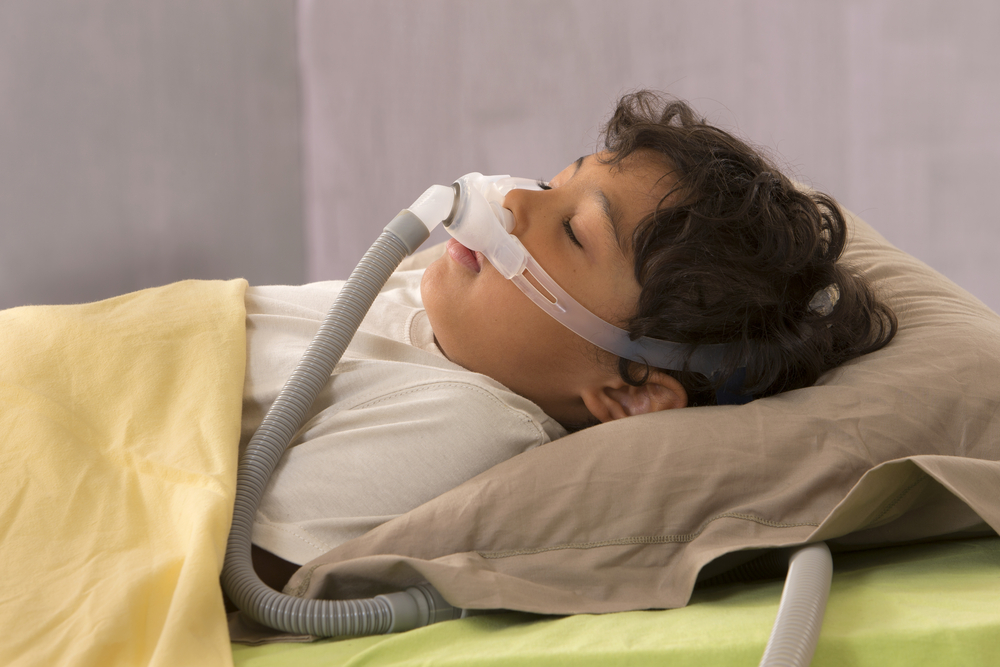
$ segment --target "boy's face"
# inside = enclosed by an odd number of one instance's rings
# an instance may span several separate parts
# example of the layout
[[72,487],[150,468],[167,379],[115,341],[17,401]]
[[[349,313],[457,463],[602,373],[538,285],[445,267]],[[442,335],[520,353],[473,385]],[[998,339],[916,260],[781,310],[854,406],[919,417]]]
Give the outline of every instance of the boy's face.
[[[512,282],[502,277],[479,252],[474,254],[451,239],[446,254],[426,269],[421,285],[423,303],[440,348],[449,359],[471,371],[488,375],[538,405],[548,414],[564,424],[578,424],[592,420],[581,396],[586,387],[609,376],[618,377],[614,361],[536,306]],[[620,327],[635,310],[640,288],[634,277],[630,239],[637,224],[652,211],[674,183],[662,161],[640,151],[616,166],[604,164],[592,154],[570,165],[550,181],[551,190],[538,191],[515,189],[507,195],[503,205],[515,215],[514,233],[545,271],[568,293],[597,316]]]

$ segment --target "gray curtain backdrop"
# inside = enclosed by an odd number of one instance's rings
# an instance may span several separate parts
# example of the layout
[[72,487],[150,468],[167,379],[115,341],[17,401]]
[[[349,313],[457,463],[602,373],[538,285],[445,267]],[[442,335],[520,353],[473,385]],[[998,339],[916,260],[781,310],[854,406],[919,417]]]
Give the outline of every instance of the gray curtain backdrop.
[[228,278],[244,276],[255,282],[301,282],[307,274],[304,259],[301,106],[295,4],[236,0],[0,0],[0,306],[89,301],[186,278]]
[[309,278],[344,278],[384,224],[432,183],[448,183],[468,171],[549,178],[578,156],[594,151],[599,126],[619,94],[638,87],[658,88],[690,101],[711,120],[771,150],[792,175],[829,193],[871,223],[891,241],[952,278],[996,310],[1000,310],[1000,274],[996,268],[1000,226],[992,195],[1000,180],[1000,2],[929,0],[616,0],[578,0],[465,2],[457,0],[370,0],[363,2],[303,1],[299,3],[305,111]]
[[257,285],[345,277],[387,221],[432,183],[448,183],[470,170],[546,178],[596,146],[599,126],[619,94],[640,87],[658,88],[690,101],[711,120],[770,149],[792,175],[833,195],[897,244],[955,280],[996,310],[1000,310],[1000,276],[995,268],[1000,226],[992,195],[1000,179],[1000,4],[987,0],[753,0],[646,1],[550,0],[403,0],[246,2],[242,0],[5,0],[0,3],[0,306],[92,300],[179,279],[245,276]]

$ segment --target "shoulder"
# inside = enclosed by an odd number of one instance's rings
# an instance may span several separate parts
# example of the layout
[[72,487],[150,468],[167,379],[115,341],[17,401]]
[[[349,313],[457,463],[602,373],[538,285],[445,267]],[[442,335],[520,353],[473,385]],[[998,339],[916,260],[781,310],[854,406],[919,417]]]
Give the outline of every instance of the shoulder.
[[[315,282],[301,285],[277,285],[249,286],[245,293],[245,298],[248,314],[289,315],[320,319],[327,313],[347,281],[332,280]],[[422,308],[419,289],[423,270],[411,270],[394,272],[380,291],[378,300],[387,300],[409,308]]]
[[248,286],[244,297],[248,315],[271,315],[300,317],[308,319],[321,319],[332,305],[343,286],[344,281],[325,281],[301,285],[282,285]]
[[346,409],[338,411],[337,421],[346,428],[359,427],[363,424],[379,424],[390,430],[408,433],[416,437],[450,443],[454,446],[485,446],[488,442],[506,457],[545,443],[565,434],[561,427],[532,402],[512,392],[490,378],[461,369],[427,368],[396,369],[393,386],[377,383],[365,392],[360,392]]

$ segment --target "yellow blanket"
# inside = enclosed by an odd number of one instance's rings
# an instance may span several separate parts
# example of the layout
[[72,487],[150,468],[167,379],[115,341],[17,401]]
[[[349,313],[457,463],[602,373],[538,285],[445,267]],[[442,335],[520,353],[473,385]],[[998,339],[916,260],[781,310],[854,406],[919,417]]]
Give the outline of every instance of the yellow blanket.
[[22,307],[0,312],[0,637],[0,663],[7,665],[213,665],[229,665],[232,660],[219,581],[234,496],[245,351],[244,280],[227,282],[188,281],[87,305]]

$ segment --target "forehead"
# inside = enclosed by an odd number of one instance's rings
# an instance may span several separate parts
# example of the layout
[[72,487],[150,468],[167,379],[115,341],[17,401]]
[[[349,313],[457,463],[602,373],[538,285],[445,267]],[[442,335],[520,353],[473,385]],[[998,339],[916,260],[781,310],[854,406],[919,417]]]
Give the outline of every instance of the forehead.
[[669,194],[676,183],[673,169],[664,157],[650,150],[643,149],[618,160],[608,153],[602,152],[581,157],[562,171],[553,180],[553,184],[561,186],[573,183],[589,189],[593,192],[603,194],[609,203],[623,209],[641,209],[647,213]]
[[650,149],[640,149],[619,160],[608,152],[600,152],[584,158],[584,163],[592,161],[605,167],[608,171],[609,175],[620,187],[629,188],[635,193],[654,198],[658,201],[676,184],[673,167],[665,157]]

